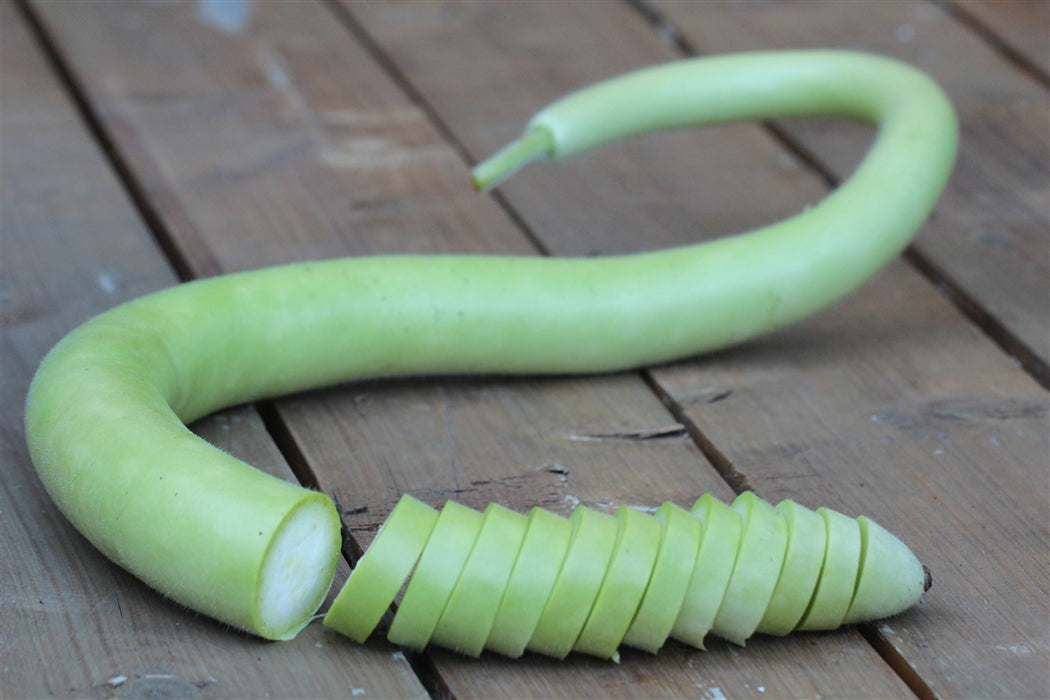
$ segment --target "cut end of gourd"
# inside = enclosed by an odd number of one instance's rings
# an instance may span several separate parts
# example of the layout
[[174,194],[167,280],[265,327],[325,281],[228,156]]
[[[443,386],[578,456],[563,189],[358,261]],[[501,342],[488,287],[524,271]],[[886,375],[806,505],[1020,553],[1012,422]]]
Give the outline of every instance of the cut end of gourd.
[[862,559],[854,596],[848,612],[843,622],[847,624],[890,617],[903,611],[916,603],[928,588],[930,582],[928,569],[922,565],[912,551],[894,535],[866,517],[856,519],[860,527],[862,538]]
[[322,602],[332,583],[341,543],[340,522],[335,508],[328,499],[318,494],[317,498],[304,501],[291,511],[274,534],[260,570],[257,604],[258,618],[257,633],[271,639],[282,640],[292,638],[307,624]]

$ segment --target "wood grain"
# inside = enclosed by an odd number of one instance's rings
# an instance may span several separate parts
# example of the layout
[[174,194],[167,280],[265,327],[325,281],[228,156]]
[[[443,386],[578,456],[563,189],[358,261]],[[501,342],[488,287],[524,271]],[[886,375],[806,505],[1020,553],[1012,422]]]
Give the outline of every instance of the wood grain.
[[1001,48],[1009,56],[1037,74],[1046,82],[1050,78],[1050,3],[1045,0],[954,0],[953,4],[962,9],[964,15],[972,17],[977,28],[988,33],[990,43]]

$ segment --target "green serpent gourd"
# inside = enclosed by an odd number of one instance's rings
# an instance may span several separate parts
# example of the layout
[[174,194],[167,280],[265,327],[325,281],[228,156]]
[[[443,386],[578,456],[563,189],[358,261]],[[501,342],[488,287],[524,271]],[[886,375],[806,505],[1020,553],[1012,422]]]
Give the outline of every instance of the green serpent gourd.
[[656,653],[669,637],[700,648],[709,633],[742,645],[755,633],[783,635],[795,630],[830,630],[849,623],[891,616],[914,604],[929,586],[929,574],[903,542],[864,516],[854,519],[823,507],[814,512],[788,500],[773,506],[746,491],[729,506],[706,494],[688,511],[666,502],[652,515],[621,506],[614,516],[579,505],[568,519],[536,508],[527,517],[493,504],[482,514],[451,501],[439,512],[407,495],[403,496],[324,617],[324,623],[358,641],[365,641],[409,578],[387,637],[394,643],[420,650],[433,643],[476,657],[486,648],[516,658],[527,650],[562,658],[574,651],[616,660],[621,644]]
[[[340,547],[340,519],[329,497],[266,475],[197,438],[185,424],[225,406],[365,377],[454,373],[585,373],[633,368],[724,347],[799,320],[854,290],[903,249],[931,211],[948,177],[956,147],[955,114],[941,90],[920,72],[888,59],[855,53],[814,51],[744,54],[689,60],[644,69],[580,90],[536,114],[522,138],[474,170],[476,185],[490,187],[528,159],[565,157],[645,131],[740,120],[823,115],[861,120],[879,127],[873,146],[852,176],[822,202],[794,217],[744,234],[694,245],[618,257],[566,259],[469,256],[381,256],[296,264],[190,282],[116,307],[75,328],[45,357],[29,389],[25,419],[28,448],[43,483],[62,512],[104,554],[174,601],[265,638],[289,639],[313,617],[331,584]],[[627,533],[649,548],[658,535],[652,523],[624,529],[639,517],[582,511],[567,525],[546,516],[531,516],[525,528],[545,528],[552,544],[569,553],[561,570],[539,561],[544,583],[503,578],[512,557],[495,544],[517,539],[522,521],[496,508],[483,516],[450,507],[439,516],[416,510],[398,546],[413,552],[425,531],[446,532],[440,556],[420,559],[391,634],[418,647],[432,638],[475,652],[478,621],[465,618],[463,598],[506,588],[485,644],[512,655],[524,647],[559,656],[577,646],[605,656],[627,622],[626,639],[645,648],[655,647],[669,619],[615,617],[618,597],[639,594],[641,583],[626,576],[641,565],[683,572],[648,549],[629,561],[618,547]],[[722,581],[693,580],[671,633],[699,645],[708,630],[738,640],[757,629],[798,627],[781,609],[797,610],[809,584],[785,582],[761,613],[750,596],[776,568],[767,561],[756,578],[725,565],[731,555],[759,558],[759,546],[714,507],[701,520],[699,561],[718,562],[726,585],[723,605],[714,605]],[[824,573],[815,597],[829,602],[798,623],[822,628],[849,611],[848,570]],[[412,585],[444,590],[464,570],[486,572],[439,606],[413,593]],[[398,551],[382,549],[387,559],[372,575],[389,586],[410,566]],[[476,558],[462,542],[498,523],[501,530]],[[345,623],[354,637],[370,629],[378,608],[368,602],[368,617]],[[577,603],[585,596],[610,616],[581,620]],[[852,531],[833,544],[852,559],[859,543]],[[614,590],[601,587],[605,569],[625,572]],[[784,506],[798,527],[817,527],[800,509]],[[672,508],[662,522],[697,534]],[[815,558],[810,547],[793,551],[789,539],[787,561]],[[537,561],[541,553],[523,546],[519,561]],[[871,574],[875,590],[884,585],[883,573]],[[790,528],[777,526],[777,546]],[[724,543],[702,535],[725,532]],[[363,597],[379,596],[367,585]]]

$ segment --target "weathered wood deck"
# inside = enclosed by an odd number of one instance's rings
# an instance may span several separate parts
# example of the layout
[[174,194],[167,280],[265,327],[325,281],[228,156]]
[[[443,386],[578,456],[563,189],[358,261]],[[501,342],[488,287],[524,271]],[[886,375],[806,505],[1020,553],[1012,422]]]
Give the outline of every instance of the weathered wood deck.
[[[816,3],[628,2],[118,2],[1,0],[2,109],[2,501],[0,513],[0,696],[411,697],[1050,697],[1050,496],[1047,394],[1050,372],[1047,2],[972,0]],[[821,197],[852,168],[872,137],[865,129],[833,122],[744,125],[647,137],[569,162],[526,169],[492,197],[470,191],[467,168],[518,133],[531,113],[565,91],[623,71],[696,53],[811,46],[857,47],[899,57],[935,75],[949,91],[963,119],[962,152],[949,192],[907,255],[849,300],[799,326],[736,349],[639,373],[584,379],[452,379],[363,383],[230,411],[202,422],[199,432],[230,451],[290,479],[310,477],[338,500],[357,547],[363,546],[404,491],[437,505],[450,497],[476,507],[494,500],[522,510],[538,504],[566,513],[571,503],[656,505],[669,499],[686,506],[706,490],[728,499],[739,489],[870,516],[902,537],[933,571],[935,586],[915,609],[888,622],[833,633],[752,639],[744,650],[715,640],[704,653],[671,644],[657,657],[627,651],[620,665],[584,658],[467,659],[441,651],[408,658],[379,636],[360,646],[313,625],[292,642],[264,643],[177,608],[105,560],[74,531],[45,495],[28,459],[21,428],[22,401],[31,375],[44,352],[77,322],[128,298],[187,279],[295,260],[390,252],[459,252],[585,255],[662,247],[741,230],[788,215]]]

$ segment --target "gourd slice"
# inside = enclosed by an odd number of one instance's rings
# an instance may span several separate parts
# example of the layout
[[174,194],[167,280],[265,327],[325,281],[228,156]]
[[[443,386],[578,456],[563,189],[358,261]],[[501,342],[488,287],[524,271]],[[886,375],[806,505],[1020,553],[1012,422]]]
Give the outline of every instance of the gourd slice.
[[603,581],[618,534],[618,520],[611,515],[580,506],[575,509],[571,516],[574,527],[568,551],[550,596],[527,648],[533,651],[561,659],[571,651],[590,613]]
[[431,641],[444,647],[475,657],[479,657],[488,637],[507,583],[525,535],[528,518],[500,505],[493,503],[486,508],[482,525],[476,541],[435,629]]
[[388,609],[418,560],[438,519],[438,511],[408,495],[403,495],[377,533],[370,546],[362,556],[323,619],[324,624],[360,643],[367,639]]
[[418,650],[424,649],[428,643],[471,551],[484,519],[481,513],[450,500],[443,508],[406,589],[388,633],[388,639],[393,643]]
[[860,561],[861,549],[861,537],[860,528],[856,520],[828,508],[820,508],[816,511],[824,518],[827,528],[827,541],[825,557],[819,581],[809,608],[798,625],[798,630],[832,630],[841,625],[853,599]]
[[825,629],[896,614],[915,603],[929,587],[929,573],[901,541],[867,518],[853,519],[824,507],[814,512],[788,500],[773,507],[752,493],[743,493],[729,506],[706,494],[688,511],[666,502],[651,516],[635,508],[621,507],[614,516],[580,506],[568,519],[537,508],[526,517],[492,503],[483,514],[450,501],[440,513],[408,496],[402,499],[359,563],[325,620],[327,624],[359,640],[367,637],[415,563],[415,568],[390,629],[390,641],[420,650],[432,643],[476,657],[486,648],[517,658],[527,649],[560,659],[575,651],[618,661],[620,645],[627,644],[656,653],[669,636],[702,649],[706,634],[716,634],[741,645],[755,632],[783,634],[794,629]]
[[736,498],[731,507],[741,515],[745,523],[737,557],[726,592],[711,629],[713,634],[742,646],[755,631],[770,601],[784,561],[787,544],[787,523],[774,508],[751,492],[745,492]]
[[623,640],[624,644],[656,654],[663,645],[670,634],[683,604],[696,564],[701,540],[702,528],[699,520],[683,509],[670,502],[665,502],[653,516],[662,526],[661,538],[650,581],[637,612]]
[[704,494],[696,502],[690,512],[701,522],[702,536],[695,566],[684,601],[670,635],[677,640],[701,649],[705,648],[703,642],[711,628],[724,597],[737,555],[743,528],[743,520],[739,513],[709,494]]
[[634,618],[650,580],[659,545],[662,529],[660,523],[651,516],[624,505],[617,510],[618,534],[611,558],[593,608],[572,650],[607,659],[619,659],[617,650]]
[[826,547],[826,524],[821,515],[790,500],[779,502],[775,508],[784,518],[788,527],[788,544],[784,564],[771,600],[756,631],[781,636],[793,631],[805,613],[814,594],[823,564]]
[[549,598],[568,549],[573,530],[572,521],[542,508],[534,508],[529,515],[525,536],[508,582],[485,647],[512,658],[520,657],[524,652]]

